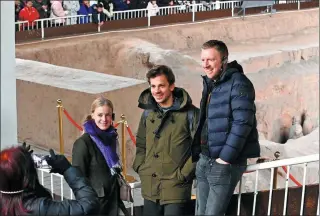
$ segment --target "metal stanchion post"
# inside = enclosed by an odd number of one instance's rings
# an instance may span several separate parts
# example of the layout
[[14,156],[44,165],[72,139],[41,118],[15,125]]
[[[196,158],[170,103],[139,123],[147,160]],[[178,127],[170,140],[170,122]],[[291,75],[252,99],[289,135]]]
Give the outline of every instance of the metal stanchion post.
[[123,174],[125,178],[127,174],[126,165],[126,153],[125,136],[125,116],[123,113],[120,118],[121,118],[121,132],[122,130],[121,138],[121,142],[122,156],[123,170]]
[[128,125],[124,114],[122,114],[120,118],[122,119],[120,120],[122,132],[121,137],[121,141],[122,155],[123,171],[123,175],[127,182],[131,183],[136,181],[134,177],[127,174],[127,166],[126,168],[127,163],[126,158],[127,160],[126,151],[126,140],[125,138],[126,128]]
[[[278,174],[278,170],[277,166],[274,170],[273,183],[273,189],[277,189],[277,180]],[[280,157],[280,153],[281,152],[277,151],[274,153],[275,159],[273,160],[279,160],[278,158]]]
[[63,100],[59,99],[57,101],[58,114],[59,130],[59,134],[60,150],[60,154],[64,154],[64,147],[63,132],[63,128],[62,111],[63,107],[62,105],[62,101]]

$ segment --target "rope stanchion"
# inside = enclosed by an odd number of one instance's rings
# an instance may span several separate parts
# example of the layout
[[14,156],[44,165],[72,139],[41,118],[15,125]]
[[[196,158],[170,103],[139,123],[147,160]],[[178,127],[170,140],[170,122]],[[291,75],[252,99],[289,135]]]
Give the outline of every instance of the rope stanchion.
[[[121,120],[119,122],[121,125],[121,142],[122,156],[123,170],[122,172],[125,179],[129,182],[134,182],[136,181],[134,177],[130,175],[127,174],[126,159],[127,161],[126,150],[126,143],[125,132],[125,128],[129,129],[128,128],[128,124],[126,118],[124,114],[121,115]],[[129,132],[129,134],[131,138],[132,139],[131,135],[133,134]]]
[[127,125],[127,130],[131,139],[134,144],[135,146],[136,144],[136,140],[129,126],[127,124],[126,127]]
[[64,114],[65,114],[68,119],[75,127],[81,131],[83,131],[83,128],[74,121],[70,115],[66,110],[67,109],[63,109]]
[[63,100],[59,99],[57,101],[57,106],[56,106],[58,110],[58,122],[59,138],[60,150],[60,154],[64,154],[64,146],[63,129],[63,123],[62,112],[63,108],[62,101]]

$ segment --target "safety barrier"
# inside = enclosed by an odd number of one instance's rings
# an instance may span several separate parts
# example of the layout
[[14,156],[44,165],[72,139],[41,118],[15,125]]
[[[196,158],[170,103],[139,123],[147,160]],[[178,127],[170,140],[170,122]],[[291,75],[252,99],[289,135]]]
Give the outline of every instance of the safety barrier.
[[[166,16],[175,14],[188,13],[192,13],[192,22],[196,22],[196,13],[199,12],[208,11],[223,10],[230,9],[233,17],[235,13],[234,14],[234,9],[241,5],[242,1],[221,1],[217,0],[217,1],[209,3],[196,3],[194,2],[180,5],[165,7],[159,7],[159,10],[156,16]],[[89,16],[83,15],[67,16],[63,17],[40,19],[36,20],[30,24],[28,21],[20,21],[15,23],[16,27],[16,31],[28,31],[41,29],[41,38],[45,38],[45,28],[65,26],[84,23],[93,23],[92,14],[87,15]],[[135,10],[117,11],[113,12],[112,16],[106,20],[106,22],[111,21],[130,19],[144,18],[148,19],[147,26],[150,27],[151,26],[151,22],[154,16],[151,16],[147,9],[137,9]],[[275,4],[297,4],[297,10],[300,10],[300,6],[301,2],[306,2],[301,0],[292,0],[288,1],[276,1]],[[97,32],[101,32],[101,26],[97,24]]]
[[[259,174],[264,170],[270,170],[269,193],[268,204],[267,211],[269,216],[271,213],[271,206],[273,198],[279,199],[279,197],[273,197],[273,192],[278,189],[283,188],[285,189],[284,196],[283,215],[287,215],[290,173],[290,171],[294,169],[296,165],[303,165],[303,171],[302,184],[297,187],[302,188],[301,197],[300,210],[299,208],[300,215],[305,215],[304,213],[306,206],[310,200],[306,200],[305,195],[306,191],[307,175],[307,168],[310,163],[319,163],[319,154],[312,155],[271,161],[251,165],[247,165],[246,172],[255,172],[255,182],[253,196],[252,211],[252,215],[256,214],[257,197],[260,190],[258,190],[259,182]],[[64,198],[73,199],[74,197],[72,192],[62,176],[58,174],[49,173],[48,169],[38,169],[40,177],[41,184],[51,190],[52,195],[54,195],[62,200]],[[285,185],[281,187],[274,188],[274,175],[277,171],[276,170],[281,167],[285,167],[286,172],[285,181]],[[237,215],[241,215],[241,199],[243,192],[243,182],[241,178],[238,186],[239,190],[234,192],[238,195],[237,206]],[[134,190],[141,187],[140,181],[135,183],[130,183],[132,190],[133,196],[135,197]],[[319,215],[319,195],[318,200],[316,205],[317,211],[317,215]],[[131,212],[133,212],[134,203],[131,203]],[[319,184],[319,179],[317,179],[315,183]],[[310,208],[310,205],[306,207]]]

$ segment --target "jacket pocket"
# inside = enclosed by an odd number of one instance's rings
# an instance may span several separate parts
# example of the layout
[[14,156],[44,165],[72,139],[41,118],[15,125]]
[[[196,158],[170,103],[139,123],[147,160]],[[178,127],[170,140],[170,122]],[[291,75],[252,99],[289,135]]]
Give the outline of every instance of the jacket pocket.
[[152,197],[152,178],[154,178],[150,175],[140,175],[141,187],[141,194],[144,196],[148,197]]

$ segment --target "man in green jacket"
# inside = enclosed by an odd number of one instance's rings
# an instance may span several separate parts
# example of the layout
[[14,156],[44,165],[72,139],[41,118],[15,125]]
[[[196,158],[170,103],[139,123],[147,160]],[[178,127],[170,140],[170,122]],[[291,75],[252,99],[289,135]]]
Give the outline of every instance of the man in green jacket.
[[175,77],[171,69],[163,65],[155,67],[149,71],[146,76],[151,87],[142,92],[139,99],[139,108],[144,109],[140,122],[136,139],[136,157],[133,166],[134,170],[139,174],[141,180],[142,194],[144,201],[144,216],[151,215],[155,216],[166,215],[187,215],[187,210],[188,202],[191,198],[192,182],[195,176],[195,163],[192,163],[191,154],[191,145],[199,114],[199,109],[192,105],[192,101],[189,95],[184,89],[175,87]]

